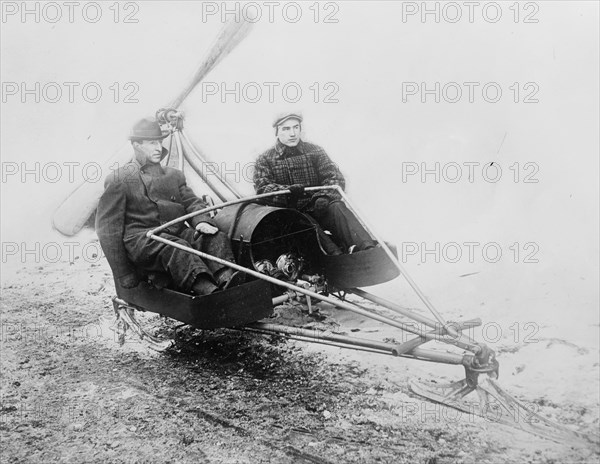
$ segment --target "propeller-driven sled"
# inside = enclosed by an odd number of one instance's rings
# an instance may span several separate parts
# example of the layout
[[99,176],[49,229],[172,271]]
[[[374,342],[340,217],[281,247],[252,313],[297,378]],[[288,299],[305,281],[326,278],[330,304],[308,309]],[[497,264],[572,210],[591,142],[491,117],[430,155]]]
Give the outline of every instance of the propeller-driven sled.
[[[577,434],[540,416],[503,391],[497,383],[499,366],[493,350],[462,332],[482,324],[480,320],[447,322],[438,312],[401,265],[391,247],[375,233],[338,186],[307,187],[306,191],[335,190],[378,245],[352,254],[327,255],[321,246],[315,223],[298,210],[267,206],[260,203],[271,196],[291,194],[288,189],[244,198],[211,163],[218,183],[209,182],[201,166],[208,162],[185,134],[182,116],[172,108],[159,110],[156,118],[172,131],[170,145],[174,149],[170,161],[181,167],[186,163],[205,181],[222,202],[171,221],[148,232],[148,237],[198,256],[230,267],[247,275],[246,284],[205,296],[192,296],[170,286],[167,277],[154,275],[148,282],[127,290],[115,280],[117,295],[113,301],[121,336],[129,328],[133,329],[149,347],[161,351],[171,347],[171,340],[161,340],[146,333],[135,318],[135,310],[149,311],[167,316],[200,329],[231,328],[265,334],[278,334],[295,339],[439,363],[461,365],[466,378],[449,384],[410,382],[410,388],[415,393],[436,402],[559,441]],[[378,321],[414,335],[412,339],[399,343],[381,342],[264,322],[276,306],[293,299],[301,299],[311,309],[314,302],[324,302]],[[175,224],[205,213],[216,213],[214,220],[230,238],[237,262],[233,263],[166,239],[159,232]],[[401,274],[431,312],[434,318],[424,316],[360,289],[395,279]],[[394,313],[385,317],[362,304],[359,300],[367,300]],[[432,340],[458,348],[453,352],[424,348]],[[477,392],[477,401],[471,403],[466,396]],[[235,198],[228,201],[223,190]],[[348,294],[353,294],[352,302],[345,298]]]
[[[366,222],[339,186],[309,187],[307,191],[331,189],[336,191],[378,246],[351,254],[331,256],[323,252],[314,221],[296,210],[266,206],[260,202],[271,196],[291,194],[288,189],[244,198],[211,163],[212,170],[210,179],[203,168],[208,162],[183,130],[183,119],[177,109],[202,78],[247,35],[250,25],[245,22],[229,22],[224,28],[185,89],[172,102],[170,107],[159,110],[157,120],[170,130],[168,165],[182,169],[192,168],[222,203],[174,220],[148,232],[150,238],[243,272],[247,275],[247,283],[206,296],[193,296],[173,287],[164,275],[154,275],[134,288],[126,289],[115,279],[116,293],[113,303],[117,318],[116,329],[122,342],[128,329],[132,330],[150,347],[159,351],[168,349],[173,341],[152,336],[141,327],[136,318],[136,311],[148,311],[164,315],[200,329],[231,328],[266,334],[278,334],[294,339],[369,351],[393,356],[462,366],[466,378],[449,384],[410,382],[412,392],[430,400],[520,428],[557,441],[579,439],[577,434],[536,414],[501,389],[497,383],[499,367],[493,350],[462,332],[481,324],[480,320],[447,322],[427,298],[399,262],[393,250]],[[264,322],[276,306],[293,299],[300,299],[307,304],[310,311],[314,303],[323,302],[376,320],[415,336],[402,343],[381,342]],[[220,230],[227,231],[238,262],[233,263],[165,239],[159,232],[171,225],[213,211]],[[95,210],[103,188],[99,183],[83,183],[60,205],[53,215],[53,226],[67,236],[77,234]],[[432,317],[426,317],[367,292],[361,288],[393,280],[401,274],[429,310]],[[361,304],[362,299],[390,311],[390,316],[384,316]],[[424,348],[433,341],[443,343],[454,351]],[[106,169],[116,161],[131,154],[116,154],[104,164]],[[475,395],[476,402],[467,401]]]

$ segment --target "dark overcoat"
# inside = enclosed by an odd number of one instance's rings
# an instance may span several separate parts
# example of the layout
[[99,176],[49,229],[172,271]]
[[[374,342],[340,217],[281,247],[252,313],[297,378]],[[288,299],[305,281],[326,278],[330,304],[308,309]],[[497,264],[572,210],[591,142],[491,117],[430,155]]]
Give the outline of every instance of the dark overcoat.
[[[119,278],[136,271],[128,256],[124,244],[124,238],[147,231],[186,214],[206,208],[209,204],[197,197],[187,185],[183,172],[172,168],[159,165],[147,165],[142,167],[135,159],[109,174],[105,182],[105,190],[99,201],[96,217],[96,229],[100,243],[115,277]],[[214,225],[208,213],[193,217],[188,221],[193,228],[202,221]],[[166,230],[170,235],[179,235],[185,226],[182,222]],[[163,149],[163,157],[167,150]]]

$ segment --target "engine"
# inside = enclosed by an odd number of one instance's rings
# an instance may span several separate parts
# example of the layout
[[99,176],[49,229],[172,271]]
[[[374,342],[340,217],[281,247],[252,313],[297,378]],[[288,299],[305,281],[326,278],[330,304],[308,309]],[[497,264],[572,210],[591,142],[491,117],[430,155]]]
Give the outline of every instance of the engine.
[[323,260],[324,252],[319,242],[315,224],[306,216],[296,210],[262,205],[254,203],[248,203],[223,208],[214,219],[220,229],[228,233],[238,264],[276,278],[303,286],[309,285],[318,291],[325,291],[325,284]]

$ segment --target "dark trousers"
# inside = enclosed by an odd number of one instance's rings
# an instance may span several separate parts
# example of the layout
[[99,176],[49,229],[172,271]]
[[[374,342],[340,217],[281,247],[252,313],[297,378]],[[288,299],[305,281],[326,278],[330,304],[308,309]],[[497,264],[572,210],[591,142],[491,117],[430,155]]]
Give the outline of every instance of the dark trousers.
[[[168,272],[172,278],[176,286],[187,292],[190,291],[196,277],[204,273],[209,280],[220,270],[228,267],[213,261],[200,259],[200,257],[147,237],[145,233],[140,233],[124,238],[125,247],[131,261],[142,270],[153,272]],[[160,233],[159,236],[166,239],[234,263],[234,258],[228,237],[222,232],[212,235],[201,234],[198,239],[193,240],[194,230],[190,228],[186,228],[177,236],[167,233]]]
[[309,212],[316,220],[323,229],[331,232],[335,243],[346,253],[350,245],[358,245],[364,242],[373,239],[356,218],[353,214],[341,200],[330,202],[326,211],[321,215],[317,215],[313,212]]

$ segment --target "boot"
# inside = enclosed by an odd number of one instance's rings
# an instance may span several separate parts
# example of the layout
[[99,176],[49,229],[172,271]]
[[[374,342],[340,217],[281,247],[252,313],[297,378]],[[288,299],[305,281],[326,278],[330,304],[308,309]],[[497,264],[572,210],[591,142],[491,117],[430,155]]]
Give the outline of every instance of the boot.
[[223,290],[225,290],[244,284],[246,280],[246,274],[241,271],[237,271],[232,274],[230,279],[227,281],[223,287]]
[[371,240],[366,240],[357,245],[351,245],[348,250],[348,254],[352,254],[358,252],[363,251],[374,248],[378,245],[377,241]]
[[218,286],[221,288],[230,280],[234,272],[232,268],[226,267],[219,269],[214,275],[215,280]]
[[243,284],[246,280],[246,275],[243,271],[238,271],[234,272],[232,268],[225,268],[218,271],[215,277],[217,283],[220,289],[224,290],[230,288]]
[[211,280],[207,274],[200,274],[196,279],[192,287],[192,291],[197,295],[207,295],[219,290],[219,287]]

